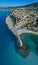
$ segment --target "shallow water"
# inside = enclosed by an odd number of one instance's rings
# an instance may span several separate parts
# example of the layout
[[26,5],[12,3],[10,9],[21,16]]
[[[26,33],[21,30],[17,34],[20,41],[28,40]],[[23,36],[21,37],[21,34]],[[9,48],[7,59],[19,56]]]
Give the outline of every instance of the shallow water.
[[[32,43],[35,43],[28,38],[29,40],[25,42],[29,44],[27,45],[30,45],[31,51],[27,58],[25,58],[25,59],[20,56],[15,50],[16,39],[14,35],[12,33],[8,28],[5,22],[5,20],[8,14],[10,14],[10,12],[8,11],[0,11],[0,65],[37,65],[38,63],[38,56],[35,55],[34,51],[36,46]],[[30,43],[31,44],[28,43],[29,41]],[[33,49],[32,50],[32,48],[33,48]]]
[[24,33],[26,34],[21,34],[20,36],[22,40],[23,43],[28,44],[28,45],[32,51],[34,49],[35,50],[38,45],[38,35],[37,35],[30,33]]

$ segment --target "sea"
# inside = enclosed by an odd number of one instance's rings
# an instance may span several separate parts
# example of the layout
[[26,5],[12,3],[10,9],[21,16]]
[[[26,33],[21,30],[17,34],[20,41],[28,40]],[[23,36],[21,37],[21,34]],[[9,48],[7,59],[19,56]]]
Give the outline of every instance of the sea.
[[[10,11],[8,10],[0,10],[0,65],[38,65],[38,57],[35,53],[35,51],[36,45],[34,43],[36,42],[34,42],[30,39],[30,35],[29,37],[27,36],[25,37],[26,41],[25,42],[29,45],[31,49],[29,55],[25,58],[21,57],[19,53],[16,52],[15,47],[16,42],[16,38],[14,34],[12,32],[8,27],[6,23],[6,18],[9,14],[10,16]],[[38,41],[38,40],[37,39],[37,41]]]

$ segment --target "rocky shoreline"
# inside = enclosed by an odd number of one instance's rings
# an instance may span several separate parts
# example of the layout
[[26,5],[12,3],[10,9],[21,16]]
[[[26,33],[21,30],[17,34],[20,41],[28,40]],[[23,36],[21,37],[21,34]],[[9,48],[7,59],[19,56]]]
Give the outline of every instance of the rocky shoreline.
[[6,19],[6,23],[9,29],[16,35],[17,39],[17,43],[15,45],[15,49],[24,59],[29,53],[29,49],[28,45],[24,44],[23,44],[21,40],[14,27],[13,28],[13,24],[10,17],[8,16]]
[[17,39],[17,44],[16,42],[15,47],[16,53],[17,51],[20,55],[21,56],[24,58],[25,58],[29,55],[30,49],[28,45],[24,44],[23,44],[21,48],[19,44],[19,39]]

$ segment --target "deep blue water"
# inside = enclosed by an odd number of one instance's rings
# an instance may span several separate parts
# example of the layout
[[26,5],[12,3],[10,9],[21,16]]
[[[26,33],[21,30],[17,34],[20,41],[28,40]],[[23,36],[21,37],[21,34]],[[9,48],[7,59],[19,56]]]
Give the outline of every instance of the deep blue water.
[[[16,39],[14,35],[12,33],[8,28],[5,22],[5,20],[8,14],[10,14],[10,12],[8,11],[2,11],[4,10],[0,11],[0,65],[38,65],[38,56],[36,54],[35,56],[35,52],[34,54],[32,50],[31,51],[27,58],[25,58],[25,59],[20,56],[15,50]],[[30,46],[32,42],[33,45],[33,42],[28,40],[28,41],[26,42],[30,42],[30,44]],[[29,44],[29,43],[28,43],[28,44]]]

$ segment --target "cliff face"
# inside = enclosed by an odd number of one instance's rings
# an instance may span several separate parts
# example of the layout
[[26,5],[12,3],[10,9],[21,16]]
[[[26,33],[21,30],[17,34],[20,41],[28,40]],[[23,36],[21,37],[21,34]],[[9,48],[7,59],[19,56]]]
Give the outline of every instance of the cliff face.
[[9,29],[16,35],[16,32],[14,26],[13,28],[13,24],[10,17],[8,16],[6,19],[6,23]]

